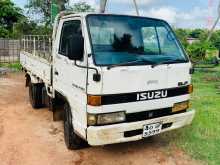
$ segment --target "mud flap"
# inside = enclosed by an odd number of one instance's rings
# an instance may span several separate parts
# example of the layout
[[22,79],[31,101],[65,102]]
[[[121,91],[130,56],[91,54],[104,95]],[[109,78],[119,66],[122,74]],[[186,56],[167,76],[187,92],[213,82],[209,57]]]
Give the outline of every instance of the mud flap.
[[53,112],[53,121],[62,121],[64,118],[64,114],[63,105],[58,105],[56,101],[54,100],[56,99],[49,98],[49,110]]

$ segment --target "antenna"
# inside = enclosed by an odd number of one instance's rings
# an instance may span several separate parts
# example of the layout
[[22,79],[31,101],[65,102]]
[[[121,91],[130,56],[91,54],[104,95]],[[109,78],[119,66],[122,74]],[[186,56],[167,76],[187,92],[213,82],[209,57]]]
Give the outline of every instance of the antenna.
[[100,0],[100,13],[105,13],[106,6],[107,4],[107,0]]
[[215,29],[220,19],[220,1],[218,7],[217,13],[218,11],[218,15],[216,20],[210,31],[209,35],[207,39],[208,42],[212,36],[213,32]]
[[[106,8],[107,2],[109,0],[100,0],[100,13],[104,13]],[[138,16],[140,15],[137,2],[135,1],[137,0],[133,0],[136,12]]]
[[138,11],[138,6],[136,0],[133,0],[135,7],[137,15],[140,16],[139,9]]

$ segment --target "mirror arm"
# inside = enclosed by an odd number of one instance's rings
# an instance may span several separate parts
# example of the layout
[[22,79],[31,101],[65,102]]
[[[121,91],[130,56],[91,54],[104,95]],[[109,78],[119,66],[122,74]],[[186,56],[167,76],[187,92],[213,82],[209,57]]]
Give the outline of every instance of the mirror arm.
[[95,72],[97,73],[93,75],[93,80],[97,82],[99,82],[101,79],[101,75],[99,73],[98,69],[96,68],[86,66],[88,67],[84,66],[82,66],[77,64],[76,59],[74,64],[76,64],[74,65],[80,68],[89,69],[97,71]]

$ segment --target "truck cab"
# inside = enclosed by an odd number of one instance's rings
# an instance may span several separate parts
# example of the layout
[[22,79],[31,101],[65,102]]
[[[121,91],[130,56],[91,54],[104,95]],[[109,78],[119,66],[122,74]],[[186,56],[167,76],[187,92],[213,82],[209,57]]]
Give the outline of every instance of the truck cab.
[[[31,82],[35,84],[42,84],[46,87],[47,95],[53,100],[63,102],[64,120],[64,131],[65,141],[69,149],[74,149],[80,147],[82,139],[90,144],[94,146],[140,140],[157,134],[176,129],[188,125],[192,122],[195,112],[194,110],[189,110],[190,97],[193,87],[191,82],[192,64],[168,23],[162,20],[144,17],[127,15],[83,13],[84,14],[77,14],[59,15],[54,26],[52,42],[52,57],[50,63],[50,71],[44,71],[42,67],[37,70],[42,69],[42,74],[33,73],[34,69],[26,67],[28,62],[26,53],[21,53],[21,62],[27,73]],[[48,81],[44,80],[43,76],[47,76]],[[61,101],[56,97],[63,98]]]

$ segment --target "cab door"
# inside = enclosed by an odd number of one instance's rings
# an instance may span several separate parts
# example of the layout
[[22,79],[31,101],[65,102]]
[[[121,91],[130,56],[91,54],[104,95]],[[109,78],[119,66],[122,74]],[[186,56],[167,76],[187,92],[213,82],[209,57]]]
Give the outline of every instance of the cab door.
[[[86,110],[87,94],[86,96],[87,69],[77,67],[75,64],[75,61],[68,59],[67,48],[67,42],[70,37],[76,35],[80,35],[84,36],[82,27],[82,23],[81,18],[77,17],[72,19],[61,20],[59,25],[56,42],[57,48],[55,48],[54,62],[53,75],[53,80],[54,89],[59,93],[65,97],[68,102],[70,106],[72,111],[73,121],[74,130],[83,137],[86,136],[85,132],[87,124],[86,115]],[[81,61],[76,61],[77,65],[86,66],[87,65],[85,54]]]

